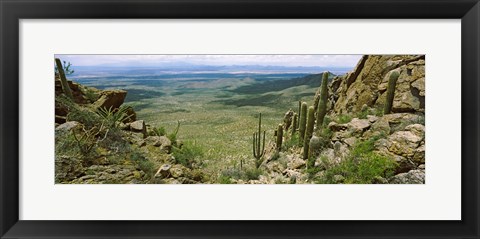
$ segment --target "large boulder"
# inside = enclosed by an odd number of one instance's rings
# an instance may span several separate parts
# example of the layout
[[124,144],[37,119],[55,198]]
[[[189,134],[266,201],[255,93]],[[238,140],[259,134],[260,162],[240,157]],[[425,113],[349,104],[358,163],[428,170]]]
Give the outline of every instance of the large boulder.
[[99,99],[92,104],[96,108],[116,109],[120,107],[122,105],[127,94],[127,91],[123,90],[105,90],[100,93]]
[[397,155],[409,158],[413,157],[416,150],[422,140],[422,138],[416,135],[410,131],[398,131],[391,135],[387,139],[387,147],[389,151]]
[[379,140],[374,144],[379,153],[393,158],[398,164],[396,171],[398,173],[403,173],[416,168],[420,165],[425,163],[425,140],[424,136],[425,132],[425,127],[420,124],[413,124],[406,126],[404,130],[397,131],[385,138]]

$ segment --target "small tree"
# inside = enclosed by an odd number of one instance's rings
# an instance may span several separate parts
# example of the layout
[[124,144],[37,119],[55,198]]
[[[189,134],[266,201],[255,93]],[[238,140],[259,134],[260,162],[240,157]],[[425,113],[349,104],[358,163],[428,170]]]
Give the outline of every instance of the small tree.
[[[63,65],[62,63],[64,74],[66,75],[70,75],[74,73],[75,72],[70,62],[63,61]],[[59,74],[58,68],[56,64],[55,67],[55,74]]]

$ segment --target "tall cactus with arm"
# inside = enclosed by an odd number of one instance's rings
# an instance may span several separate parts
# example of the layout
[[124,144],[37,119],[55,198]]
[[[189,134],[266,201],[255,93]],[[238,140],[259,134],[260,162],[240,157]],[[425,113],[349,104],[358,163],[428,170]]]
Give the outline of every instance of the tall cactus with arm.
[[324,72],[322,76],[322,81],[321,86],[320,97],[317,111],[316,124],[316,128],[319,129],[322,127],[325,115],[326,115],[326,111],[328,98],[328,80],[329,72]]
[[301,142],[303,142],[303,139],[305,135],[305,131],[307,118],[307,104],[306,102],[302,102],[301,107],[299,122],[299,137]]
[[315,117],[314,114],[314,107],[312,106],[310,106],[308,110],[308,120],[306,128],[306,130],[303,142],[303,159],[308,159],[309,152],[309,148],[310,138],[312,137],[313,133]]
[[397,79],[399,78],[399,74],[397,71],[393,71],[395,72],[392,72],[389,78],[387,89],[386,100],[384,110],[384,114],[390,114],[393,104],[394,96],[396,85]]
[[262,163],[261,158],[263,157],[265,150],[264,152],[265,144],[265,130],[263,133],[263,144],[262,146],[261,137],[261,112],[259,115],[259,120],[258,133],[254,133],[253,136],[253,156],[255,157],[256,161],[256,167],[258,168],[261,164]]

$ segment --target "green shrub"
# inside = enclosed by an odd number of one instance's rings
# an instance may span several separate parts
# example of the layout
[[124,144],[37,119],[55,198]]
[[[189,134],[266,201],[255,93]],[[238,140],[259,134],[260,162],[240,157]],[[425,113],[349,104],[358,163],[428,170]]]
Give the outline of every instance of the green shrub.
[[230,177],[227,176],[222,174],[218,179],[218,183],[221,184],[232,184],[232,182],[230,178]]
[[95,102],[99,98],[99,94],[94,90],[88,87],[84,87],[82,88],[81,88],[83,93],[85,96],[89,101],[91,103]]
[[374,150],[374,143],[378,138],[373,138],[366,141],[361,141],[354,146],[350,153],[341,163],[326,170],[323,178],[319,180],[319,183],[335,183],[334,176],[339,174],[345,178],[344,183],[349,184],[371,184],[378,177],[388,178],[393,176],[395,168],[399,165],[392,159],[372,151]]
[[319,167],[311,167],[307,168],[305,172],[309,175],[310,179],[311,178],[317,173],[321,171],[321,168]]
[[56,134],[55,137],[55,155],[58,156],[62,155],[69,156],[78,156],[82,157],[82,154],[79,147],[77,146],[77,142],[74,137],[72,133],[66,133],[64,134]]
[[333,132],[327,127],[325,126],[318,130],[317,128],[316,134],[319,139],[319,143],[315,149],[311,149],[314,150],[316,152],[320,152],[322,151],[330,146],[330,140],[333,134]]
[[352,120],[352,116],[348,114],[341,114],[343,115],[338,115],[337,118],[337,123],[344,124],[344,123],[348,123]]
[[149,136],[165,136],[166,134],[166,129],[162,126],[158,127],[154,127],[151,132],[151,135]]
[[299,146],[300,145],[300,141],[299,136],[297,133],[294,133],[289,139],[284,142],[282,146],[283,150],[287,150],[295,146]]
[[142,153],[137,150],[135,150],[131,152],[130,156],[130,160],[136,163],[141,170],[146,173],[146,175],[150,176],[151,177],[154,175],[155,171],[155,164],[146,158]]
[[129,110],[128,106],[123,105],[116,109],[111,108],[113,107],[108,108],[108,109],[103,107],[98,109],[97,109],[96,113],[102,118],[103,122],[103,124],[109,128],[109,129],[116,128],[120,125],[119,124],[130,117],[127,113],[128,109]]
[[98,126],[102,124],[102,121],[101,117],[94,112],[86,108],[78,107],[73,107],[67,116],[67,121],[76,121],[81,123],[84,125],[86,129],[90,129],[94,127],[94,126]]
[[199,146],[187,140],[181,148],[175,147],[173,147],[173,151],[172,153],[177,163],[184,165],[186,167],[192,168],[193,164],[198,162],[204,155],[203,149]]
[[367,107],[360,111],[358,112],[356,116],[357,118],[362,119],[366,119],[368,115],[374,115],[379,117],[383,116],[383,110],[377,107],[378,108],[371,108]]
[[260,175],[262,174],[262,170],[257,168],[253,168],[251,169],[247,169],[243,178],[245,178],[247,180],[258,180]]
[[167,134],[167,138],[169,138],[173,145],[176,145],[177,136],[179,131],[180,125],[180,121],[177,121],[177,125],[173,133],[172,133],[168,135]]
[[240,179],[245,181],[252,180],[258,180],[260,175],[262,174],[262,170],[254,167],[244,170],[235,167],[233,168],[229,168],[222,171],[217,181],[222,184],[230,184],[232,183],[232,179],[238,180]]

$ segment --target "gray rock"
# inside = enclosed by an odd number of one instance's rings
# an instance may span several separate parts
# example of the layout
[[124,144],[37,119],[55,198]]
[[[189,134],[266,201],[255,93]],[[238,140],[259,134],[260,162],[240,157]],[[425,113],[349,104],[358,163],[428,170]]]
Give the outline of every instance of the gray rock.
[[144,121],[142,120],[138,120],[131,123],[130,124],[130,130],[133,132],[138,132],[143,134],[143,138],[145,138],[147,137],[146,126]]
[[306,164],[306,162],[302,159],[299,157],[298,156],[300,155],[292,155],[292,157],[287,156],[288,160],[287,167],[289,169],[298,169],[304,167]]
[[346,124],[339,124],[335,122],[334,123],[333,121],[329,123],[328,126],[329,129],[335,132],[346,130],[348,127],[348,125]]
[[62,134],[70,131],[77,128],[81,128],[82,126],[82,124],[76,121],[69,121],[60,125],[55,128],[55,133],[58,134]]
[[396,175],[390,179],[390,183],[395,184],[424,184],[425,182],[425,170],[421,169],[416,169],[418,170],[410,170],[409,172],[405,173],[401,173],[397,175]]
[[371,122],[367,119],[362,119],[354,118],[348,123],[348,127],[350,131],[354,134],[360,135],[365,131],[371,126]]

